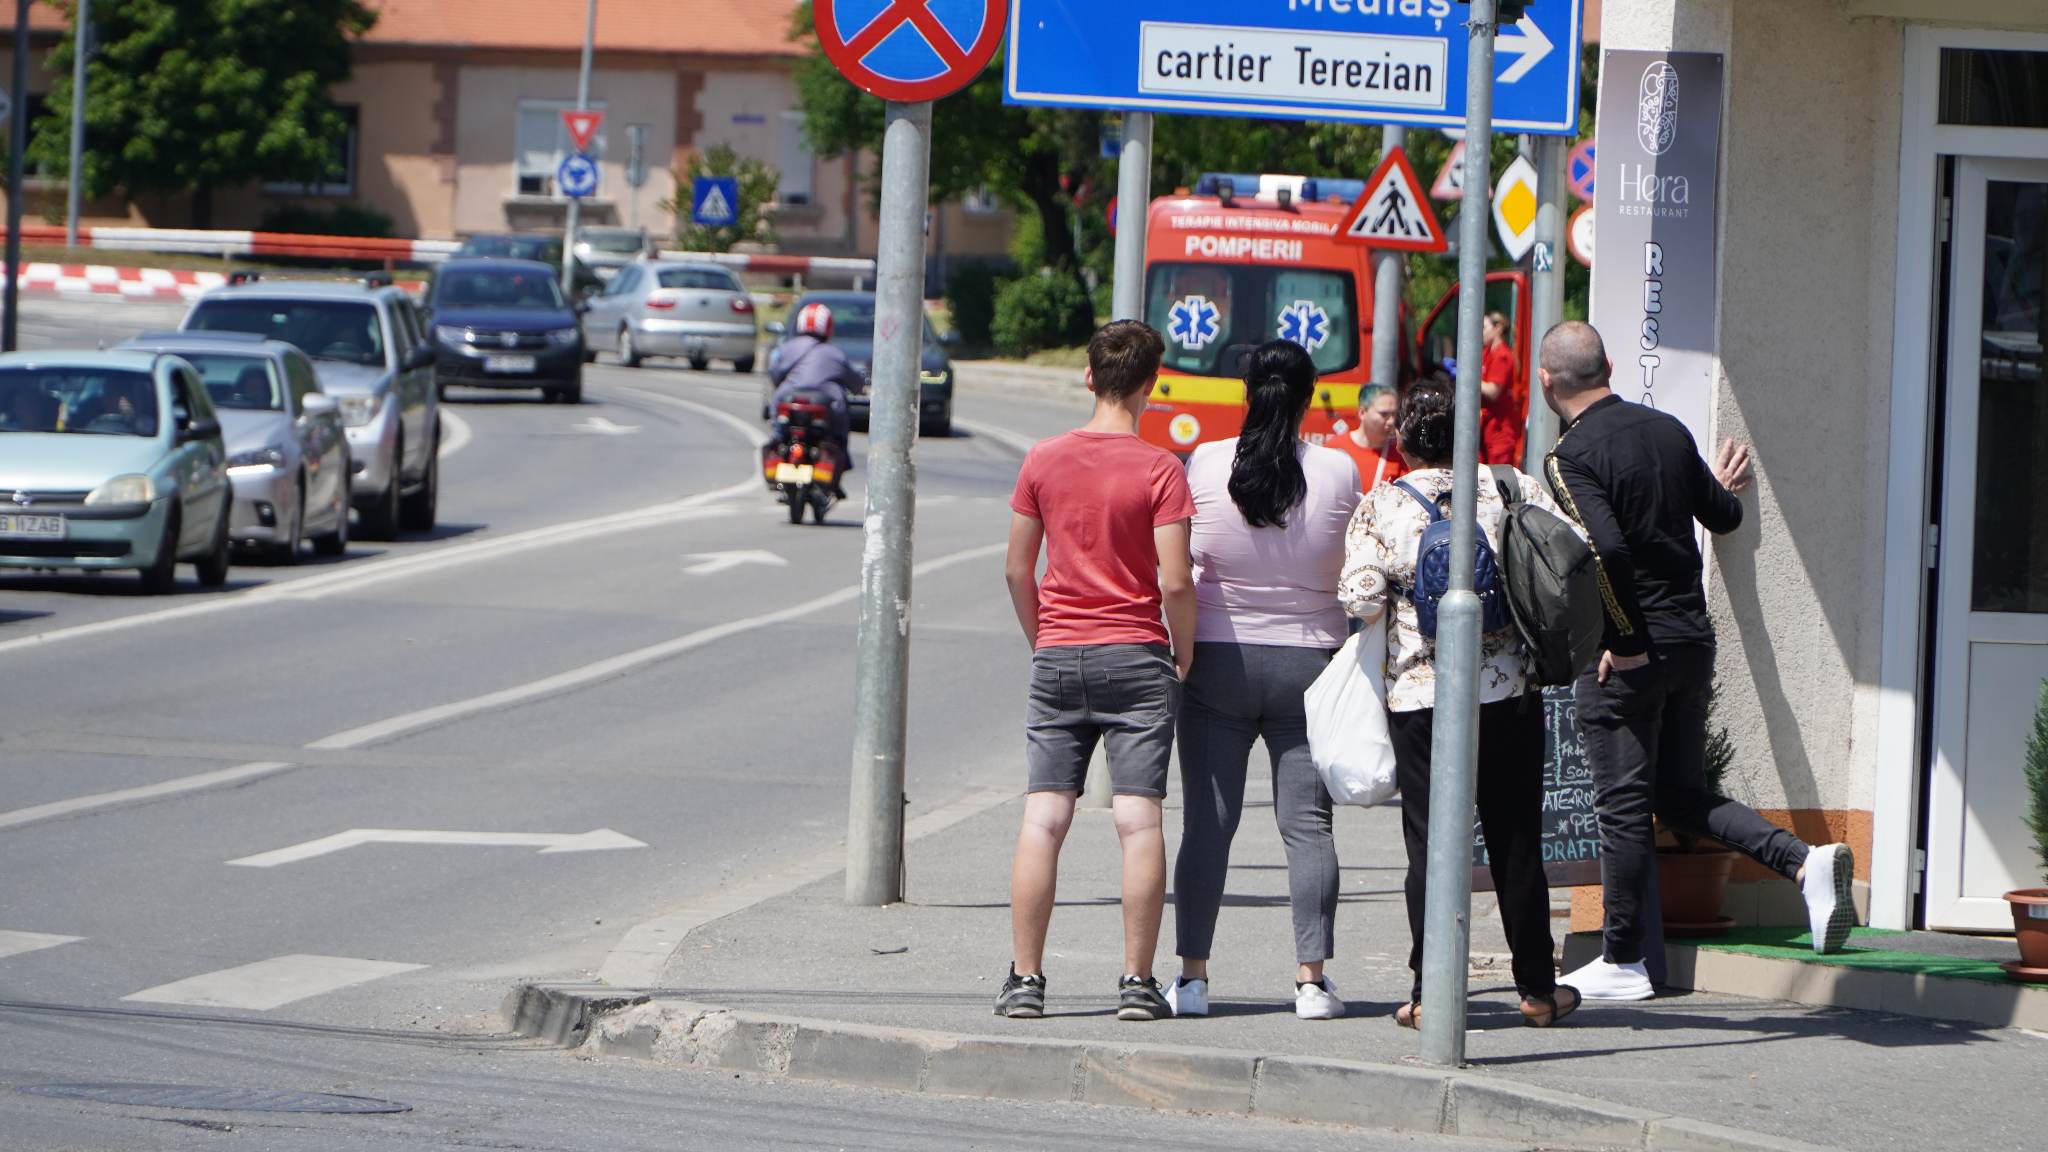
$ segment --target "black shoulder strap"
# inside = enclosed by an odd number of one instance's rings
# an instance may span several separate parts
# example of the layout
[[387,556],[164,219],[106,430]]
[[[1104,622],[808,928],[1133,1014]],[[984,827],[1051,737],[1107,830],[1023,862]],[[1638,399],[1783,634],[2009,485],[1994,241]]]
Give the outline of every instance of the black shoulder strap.
[[1496,488],[1505,506],[1510,509],[1521,502],[1520,476],[1518,470],[1509,465],[1492,465],[1488,467],[1493,477]]

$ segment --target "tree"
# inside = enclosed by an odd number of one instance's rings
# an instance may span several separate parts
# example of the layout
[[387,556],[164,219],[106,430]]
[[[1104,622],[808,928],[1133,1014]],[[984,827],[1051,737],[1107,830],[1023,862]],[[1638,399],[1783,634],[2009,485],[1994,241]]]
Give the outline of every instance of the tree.
[[[260,181],[319,182],[328,174],[346,136],[347,124],[330,99],[330,89],[351,76],[351,42],[372,28],[377,15],[360,0],[123,0],[94,7],[96,51],[87,64],[87,152],[82,188],[87,195],[191,191],[194,226],[212,226],[214,191]],[[29,153],[48,171],[67,174],[76,5],[69,0],[50,0],[75,18],[49,59],[52,80],[46,113],[37,122]]]
[[[732,147],[720,143],[703,152],[691,152],[685,170],[677,176],[677,198],[659,203],[660,210],[674,214],[677,224],[677,242],[683,250],[705,252],[728,252],[739,242],[774,244],[776,237],[765,210],[774,202],[780,179],[776,171],[757,159],[740,157]],[[691,188],[699,176],[728,176],[738,178],[740,194],[734,224],[721,227],[697,226],[691,219]]]

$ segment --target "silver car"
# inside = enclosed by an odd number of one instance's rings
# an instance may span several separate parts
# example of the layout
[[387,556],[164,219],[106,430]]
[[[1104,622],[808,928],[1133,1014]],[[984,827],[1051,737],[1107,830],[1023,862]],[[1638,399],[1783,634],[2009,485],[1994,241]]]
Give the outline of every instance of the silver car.
[[595,272],[599,279],[609,281],[627,266],[645,257],[654,255],[655,249],[647,230],[638,228],[606,227],[583,227],[578,230],[578,239],[574,250],[576,258]]
[[693,368],[703,370],[712,359],[731,361],[737,373],[753,372],[759,335],[753,300],[730,270],[710,264],[654,260],[626,266],[590,304],[583,323],[588,347],[614,353],[620,365],[636,367],[648,356],[687,358]]
[[412,298],[388,284],[299,281],[245,283],[209,291],[196,302],[181,326],[185,330],[247,332],[293,344],[313,360],[322,390],[337,398],[346,431],[360,533],[368,539],[389,540],[402,530],[431,531],[437,519],[440,422],[435,377],[436,353]]
[[118,347],[176,356],[196,369],[224,431],[227,472],[234,493],[229,532],[235,544],[261,548],[288,565],[299,562],[302,541],[310,539],[318,554],[332,556],[346,552],[352,489],[348,446],[337,402],[321,390],[312,362],[294,346],[247,333],[212,332],[147,334]]

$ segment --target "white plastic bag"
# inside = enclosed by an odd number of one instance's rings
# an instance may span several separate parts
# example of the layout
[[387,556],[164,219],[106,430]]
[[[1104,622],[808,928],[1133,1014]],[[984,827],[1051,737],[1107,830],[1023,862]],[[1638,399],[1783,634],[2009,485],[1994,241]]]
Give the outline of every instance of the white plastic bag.
[[1344,805],[1376,806],[1390,801],[1397,791],[1395,757],[1389,734],[1385,705],[1385,615],[1350,638],[1304,694],[1311,757],[1334,803]]

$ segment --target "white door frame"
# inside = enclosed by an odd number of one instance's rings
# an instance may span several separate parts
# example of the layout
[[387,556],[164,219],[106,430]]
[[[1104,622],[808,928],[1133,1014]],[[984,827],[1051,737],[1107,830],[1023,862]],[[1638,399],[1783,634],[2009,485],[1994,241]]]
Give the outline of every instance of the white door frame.
[[2048,130],[1955,127],[1938,124],[1940,53],[1946,47],[2048,52],[2048,34],[1908,26],[1904,48],[1887,497],[1871,873],[1870,923],[1877,928],[1912,929],[1919,875],[1922,707],[1933,707],[1922,682],[1929,607],[1924,592],[1929,553],[1929,493],[1935,449],[1931,429],[1939,276],[1939,159],[1945,156],[2048,159]]

